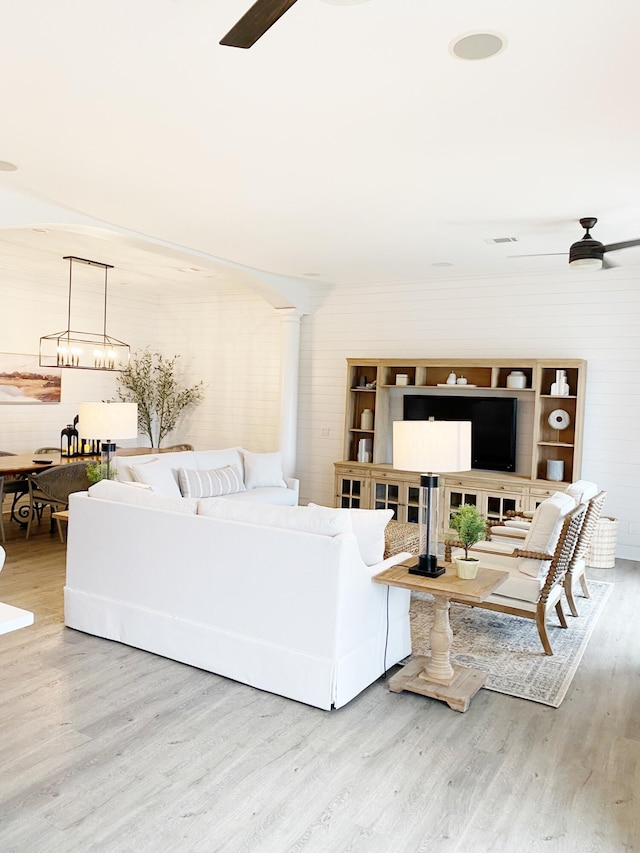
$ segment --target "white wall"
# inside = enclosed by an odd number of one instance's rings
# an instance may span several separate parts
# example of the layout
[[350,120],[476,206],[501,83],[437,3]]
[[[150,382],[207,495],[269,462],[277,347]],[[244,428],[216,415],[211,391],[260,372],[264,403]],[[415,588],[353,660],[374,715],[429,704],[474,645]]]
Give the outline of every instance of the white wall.
[[311,499],[328,504],[333,502],[333,462],[342,458],[347,357],[555,357],[582,358],[588,361],[583,475],[609,491],[604,513],[619,519],[618,555],[640,560],[640,282],[620,269],[597,273],[530,276],[507,280],[449,280],[441,282],[384,283],[343,289],[326,287],[317,292],[315,312],[302,320],[298,474],[301,478],[301,502]]
[[198,449],[227,447],[238,445],[257,452],[277,450],[278,444],[280,358],[280,322],[276,311],[254,293],[234,285],[216,282],[207,293],[177,291],[161,300],[162,318],[160,325],[161,348],[168,355],[180,354],[179,364],[189,385],[204,381],[204,400],[187,415],[174,436],[175,441],[188,441]]

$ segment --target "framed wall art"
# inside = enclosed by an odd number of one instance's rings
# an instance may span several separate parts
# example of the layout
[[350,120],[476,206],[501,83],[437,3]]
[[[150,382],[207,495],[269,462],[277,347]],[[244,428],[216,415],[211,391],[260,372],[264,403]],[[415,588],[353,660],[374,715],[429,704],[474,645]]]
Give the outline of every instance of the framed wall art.
[[34,355],[7,353],[0,353],[0,404],[34,404],[61,403],[61,384],[62,370],[58,368],[39,367],[38,355]]

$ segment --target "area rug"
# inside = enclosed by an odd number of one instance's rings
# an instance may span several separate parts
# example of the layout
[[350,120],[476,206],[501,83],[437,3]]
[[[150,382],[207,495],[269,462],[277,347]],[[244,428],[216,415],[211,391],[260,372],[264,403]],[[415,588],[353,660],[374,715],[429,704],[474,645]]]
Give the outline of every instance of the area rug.
[[[554,611],[548,618],[548,632],[554,653],[551,657],[544,654],[539,638],[535,621],[458,604],[451,604],[450,619],[453,632],[452,662],[486,671],[488,675],[484,688],[558,708],[564,698],[584,653],[593,630],[602,612],[613,587],[610,583],[589,581],[590,600],[576,594],[576,601],[580,615],[577,619],[567,614],[568,630],[560,628]],[[434,600],[426,593],[412,593],[411,605],[412,656],[430,654],[429,636],[434,612]],[[401,663],[407,663],[411,656]]]

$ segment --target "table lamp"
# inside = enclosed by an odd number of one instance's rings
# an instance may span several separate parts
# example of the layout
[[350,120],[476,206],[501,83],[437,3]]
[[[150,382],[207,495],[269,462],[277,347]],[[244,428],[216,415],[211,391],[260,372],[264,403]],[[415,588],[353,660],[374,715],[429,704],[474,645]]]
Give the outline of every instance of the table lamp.
[[471,421],[438,421],[431,419],[427,421],[393,421],[393,467],[400,470],[420,472],[419,535],[419,547],[418,564],[408,572],[428,577],[437,577],[445,572],[445,568],[438,565],[437,549],[439,473],[471,470]]
[[116,449],[115,440],[135,438],[138,434],[137,403],[107,402],[88,402],[79,404],[79,413],[78,430],[82,437],[91,440],[101,440],[101,461],[106,467],[106,478],[110,478],[110,464]]

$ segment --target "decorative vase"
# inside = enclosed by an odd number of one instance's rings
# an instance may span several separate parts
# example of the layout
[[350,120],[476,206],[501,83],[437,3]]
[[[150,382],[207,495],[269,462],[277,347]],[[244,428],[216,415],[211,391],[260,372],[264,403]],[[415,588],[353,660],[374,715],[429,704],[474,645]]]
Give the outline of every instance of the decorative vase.
[[446,382],[446,384],[453,385],[457,384],[456,383],[457,378],[455,372],[451,372],[448,376]]
[[506,387],[513,389],[521,389],[526,388],[527,379],[523,371],[513,370],[508,375],[506,379]]
[[561,460],[547,460],[547,479],[551,481],[562,481],[564,473],[564,462]]
[[362,430],[372,430],[373,428],[374,419],[373,410],[367,408],[362,411],[361,417],[361,421],[360,426]]
[[478,568],[480,562],[478,558],[473,558],[455,557],[457,576],[462,579],[474,579],[477,575]]

